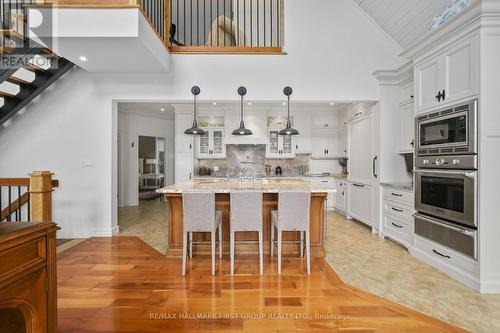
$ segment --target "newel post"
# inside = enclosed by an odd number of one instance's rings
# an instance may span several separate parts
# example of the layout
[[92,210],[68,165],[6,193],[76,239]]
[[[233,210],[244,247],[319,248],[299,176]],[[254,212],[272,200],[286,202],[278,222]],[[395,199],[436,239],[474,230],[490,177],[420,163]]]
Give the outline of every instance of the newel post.
[[32,221],[43,222],[52,222],[52,193],[53,189],[52,184],[52,178],[53,174],[49,171],[35,171],[29,174],[30,178],[30,215]]

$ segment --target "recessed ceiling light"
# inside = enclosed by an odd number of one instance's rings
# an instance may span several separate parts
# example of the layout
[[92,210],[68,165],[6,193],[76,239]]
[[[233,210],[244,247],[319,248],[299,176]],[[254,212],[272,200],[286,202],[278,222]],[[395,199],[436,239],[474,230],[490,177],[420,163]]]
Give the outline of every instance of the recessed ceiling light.
[[249,107],[251,104],[252,106],[252,102],[248,102]]
[[218,104],[215,102],[212,103],[214,106]]
[[88,60],[86,56],[80,56],[79,59],[80,61],[85,62]]
[[161,108],[160,111],[163,112],[166,110],[163,108]]
[[330,104],[331,106],[335,106],[333,105],[336,103],[332,102]]
[[286,106],[286,102],[282,102],[282,105],[285,106]]

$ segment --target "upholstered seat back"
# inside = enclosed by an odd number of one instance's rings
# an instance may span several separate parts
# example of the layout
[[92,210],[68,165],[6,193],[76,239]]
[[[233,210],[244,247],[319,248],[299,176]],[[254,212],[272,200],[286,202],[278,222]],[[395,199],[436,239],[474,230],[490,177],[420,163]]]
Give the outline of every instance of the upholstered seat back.
[[185,232],[198,231],[212,231],[216,229],[215,212],[215,196],[214,192],[186,191],[182,193],[183,205],[183,212],[184,230]]
[[263,195],[261,191],[236,191],[231,193],[230,198],[230,212],[231,220],[230,227],[231,231],[258,231],[262,230],[262,222],[263,213],[262,215]]
[[311,193],[308,191],[279,191],[278,210],[278,216],[279,224],[283,230],[309,230]]

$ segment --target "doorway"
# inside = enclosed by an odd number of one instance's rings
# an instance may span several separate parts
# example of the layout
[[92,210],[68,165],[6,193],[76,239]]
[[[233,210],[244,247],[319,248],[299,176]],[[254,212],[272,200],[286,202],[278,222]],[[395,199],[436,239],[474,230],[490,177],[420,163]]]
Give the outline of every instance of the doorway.
[[162,197],[156,190],[165,186],[165,171],[166,166],[165,157],[165,138],[146,136],[139,136],[138,139],[139,144],[138,155],[138,164],[139,168],[138,173],[139,177],[138,190],[139,201],[154,200]]

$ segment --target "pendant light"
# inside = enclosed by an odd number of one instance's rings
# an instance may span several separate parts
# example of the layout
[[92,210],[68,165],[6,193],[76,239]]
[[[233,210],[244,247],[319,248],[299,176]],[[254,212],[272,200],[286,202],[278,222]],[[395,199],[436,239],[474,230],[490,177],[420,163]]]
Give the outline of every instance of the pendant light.
[[233,135],[244,136],[253,135],[252,131],[246,128],[245,129],[245,124],[243,118],[243,111],[244,97],[247,93],[247,89],[243,86],[238,88],[238,93],[241,97],[241,113],[240,124],[239,128],[234,130],[232,133]]
[[288,100],[288,108],[287,119],[286,128],[280,131],[279,130],[279,135],[298,135],[299,133],[296,129],[292,128],[290,118],[290,95],[291,95],[293,91],[291,87],[285,87],[283,91],[283,93],[287,96]]
[[197,86],[193,86],[191,90],[192,93],[194,97],[194,115],[192,127],[184,131],[184,134],[191,135],[201,135],[206,134],[206,131],[198,127],[197,118],[197,97],[200,93],[201,91],[199,87]]

